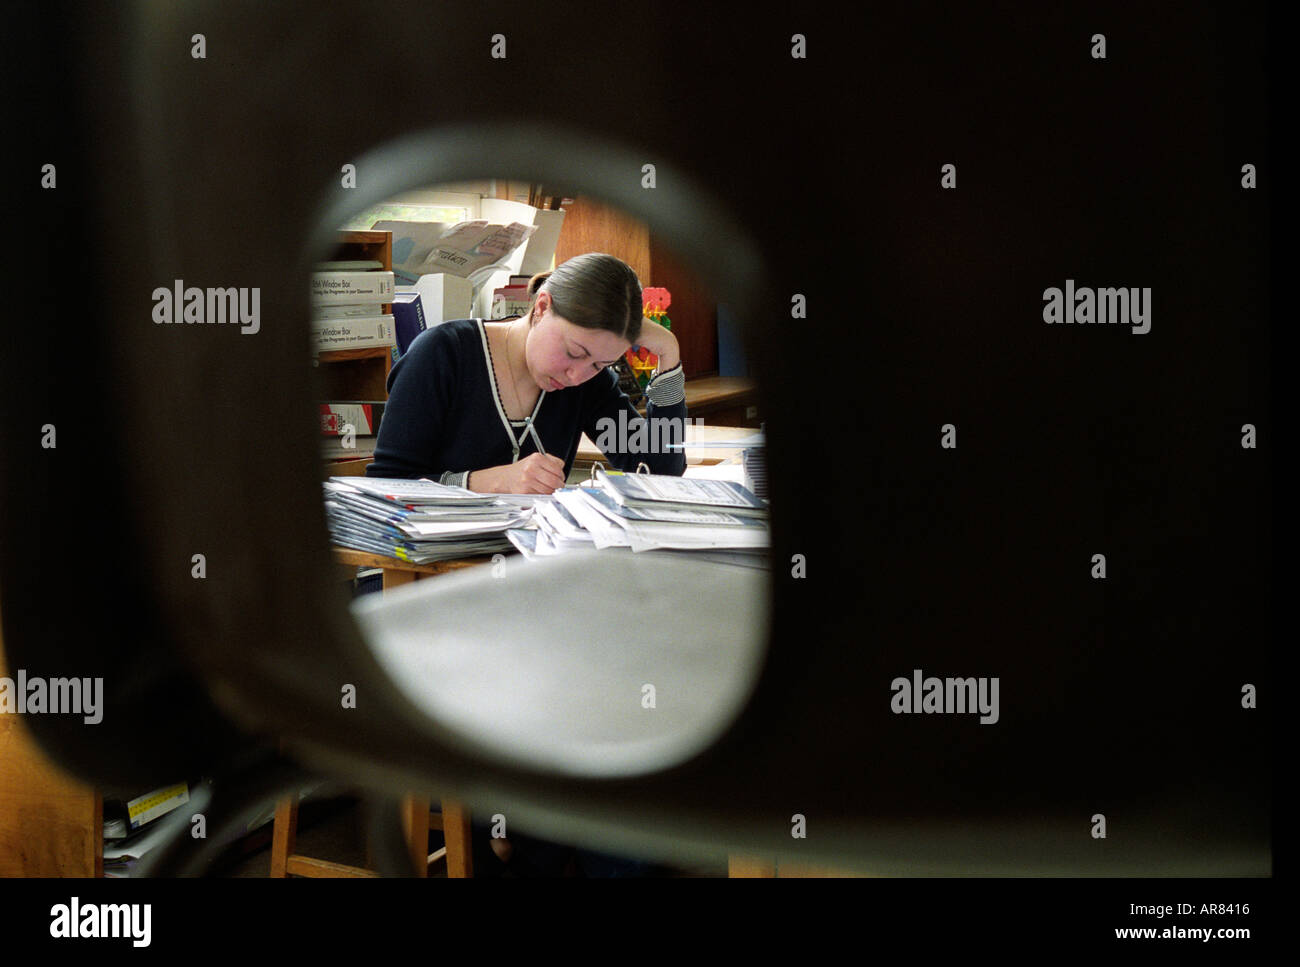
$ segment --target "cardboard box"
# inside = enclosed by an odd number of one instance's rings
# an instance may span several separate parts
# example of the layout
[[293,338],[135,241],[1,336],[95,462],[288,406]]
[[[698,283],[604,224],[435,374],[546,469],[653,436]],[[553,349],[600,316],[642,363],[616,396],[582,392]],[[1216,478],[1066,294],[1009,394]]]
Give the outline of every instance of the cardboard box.
[[431,328],[446,321],[473,317],[473,286],[468,279],[444,273],[421,275],[412,286],[403,287],[408,291],[419,292],[427,326]]

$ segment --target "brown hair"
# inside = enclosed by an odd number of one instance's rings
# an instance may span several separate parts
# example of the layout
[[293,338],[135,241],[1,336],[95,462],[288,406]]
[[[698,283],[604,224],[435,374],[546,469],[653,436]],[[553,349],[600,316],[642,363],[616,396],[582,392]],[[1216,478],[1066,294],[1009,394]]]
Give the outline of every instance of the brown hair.
[[582,328],[609,331],[634,345],[639,340],[643,314],[642,287],[633,269],[619,258],[603,253],[588,253],[571,258],[550,272],[539,273],[531,278],[528,287],[531,318],[537,295],[543,289],[550,295],[556,314]]

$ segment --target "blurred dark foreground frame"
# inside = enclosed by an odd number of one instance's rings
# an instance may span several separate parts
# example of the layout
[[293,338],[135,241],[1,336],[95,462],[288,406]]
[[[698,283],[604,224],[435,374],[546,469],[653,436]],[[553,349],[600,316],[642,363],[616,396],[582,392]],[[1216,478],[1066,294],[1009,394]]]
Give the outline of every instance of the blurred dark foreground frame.
[[[905,448],[863,470],[807,474],[826,438],[863,430],[841,391],[790,360],[790,292],[820,290],[781,256],[795,225],[814,237],[842,227],[832,212],[790,219],[753,206],[777,162],[736,164],[687,138],[666,159],[634,121],[571,96],[519,117],[516,89],[489,77],[468,107],[430,108],[426,89],[396,82],[361,52],[341,84],[323,66],[346,52],[328,39],[346,20],[298,3],[257,15],[197,4],[185,19],[164,7],[68,4],[26,11],[49,77],[29,106],[65,120],[25,157],[58,161],[58,191],[30,193],[39,213],[27,251],[49,299],[18,295],[23,317],[50,321],[14,331],[3,376],[22,417],[4,421],[0,576],[8,665],[32,676],[103,677],[106,716],[92,727],[71,716],[32,716],[33,733],[55,759],[90,781],[151,788],[197,770],[226,778],[232,795],[268,797],[307,771],[327,772],[390,796],[419,789],[509,814],[543,835],[668,857],[731,850],[884,873],[1268,874],[1270,867],[1266,716],[1244,725],[1231,700],[1197,715],[1193,734],[1180,692],[1187,670],[1119,716],[1081,717],[1079,695],[1104,712],[1129,691],[1115,670],[1135,652],[1122,633],[1092,640],[1087,658],[1058,642],[978,635],[927,646],[887,633],[891,596],[880,583],[892,570],[919,599],[928,578],[919,561],[873,560],[874,547],[930,525],[930,508],[900,507],[884,526],[878,509],[828,526],[824,510],[861,501],[864,486],[932,458]],[[469,751],[409,705],[375,663],[331,585],[314,445],[306,298],[308,269],[344,218],[403,189],[480,177],[520,177],[608,202],[645,221],[688,262],[741,322],[768,422],[774,515],[767,655],[752,703],[719,741],[689,762],[648,776],[582,780],[507,766]],[[938,674],[1003,675],[1003,718],[985,730],[969,718],[891,715],[889,681],[919,668]],[[154,325],[151,292],[174,284],[261,288],[261,329]],[[484,53],[415,27],[396,40],[395,58],[436,50],[449,75],[481,72]],[[637,87],[649,119],[665,119],[681,106],[670,87]],[[598,23],[574,24],[597,63],[614,58]],[[886,251],[872,240],[834,262],[836,279]],[[1005,552],[973,543],[956,547],[972,575]],[[961,513],[977,513],[997,463],[986,457]],[[955,613],[975,614],[977,595],[939,588]],[[1216,654],[1213,641],[1185,642],[1183,668]],[[1093,813],[1110,816],[1113,838],[1100,844],[1088,831]],[[644,52],[619,61],[627,76],[651,76]],[[341,684],[356,685],[359,708],[339,714]],[[464,34],[491,30],[488,14],[468,11]],[[210,54],[195,62],[188,37],[203,28]],[[357,165],[357,189],[337,189],[343,163]],[[36,446],[43,423],[57,427],[56,448]],[[1241,649],[1266,655],[1256,622]],[[581,593],[556,593],[555,606],[583,607]],[[1158,758],[1136,735],[1168,736]],[[641,187],[644,163],[657,164],[657,188]],[[809,836],[791,838],[793,816],[806,817]],[[207,577],[192,578],[193,555],[204,555]],[[797,554],[809,561],[806,580],[791,573]],[[1118,624],[1137,605],[1121,604],[1107,613]],[[418,4],[392,3],[389,13],[414,15]]]

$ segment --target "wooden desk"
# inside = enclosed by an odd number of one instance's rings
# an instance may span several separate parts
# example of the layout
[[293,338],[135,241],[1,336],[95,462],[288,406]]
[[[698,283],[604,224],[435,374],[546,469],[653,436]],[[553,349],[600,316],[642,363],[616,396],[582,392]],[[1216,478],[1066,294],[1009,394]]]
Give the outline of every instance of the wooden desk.
[[424,578],[491,562],[493,555],[484,555],[425,564],[417,564],[378,554],[334,546],[332,550],[336,563],[350,567],[379,568],[383,570],[383,590],[411,583],[420,578]]
[[756,385],[752,380],[733,377],[712,376],[686,380],[685,393],[688,416],[692,418],[703,418],[710,424],[738,426],[758,428],[761,415],[756,408],[758,403]]

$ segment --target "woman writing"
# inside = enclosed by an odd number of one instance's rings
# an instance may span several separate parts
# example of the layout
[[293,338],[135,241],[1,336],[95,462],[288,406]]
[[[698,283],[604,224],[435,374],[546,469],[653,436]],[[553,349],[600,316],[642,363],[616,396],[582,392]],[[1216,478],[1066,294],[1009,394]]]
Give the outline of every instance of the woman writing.
[[[577,256],[529,282],[529,313],[510,322],[449,321],[419,335],[390,372],[386,407],[369,476],[429,479],[486,493],[547,494],[565,485],[583,432],[594,440],[609,440],[606,419],[634,434],[642,419],[618,386],[612,366],[632,344],[645,346],[659,357],[660,372],[646,387],[648,419],[674,421],[675,433],[644,434],[647,440],[681,440],[686,414],[684,382],[677,341],[672,332],[642,316],[642,287],[630,266],[606,253]],[[645,865],[516,835],[509,841],[488,838],[488,827],[475,823],[475,865],[484,873],[496,859],[525,875],[558,875],[570,863],[608,876],[642,872]],[[631,472],[643,461],[652,473],[682,475],[686,464],[682,450],[625,454],[626,441],[619,441],[605,453],[612,465]]]
[[[630,437],[642,419],[619,388],[612,366],[631,345],[643,345],[660,358],[659,372],[646,388],[648,419],[674,421],[673,433],[645,434],[647,440],[681,440],[685,420],[684,377],[674,334],[643,316],[641,286],[632,268],[613,256],[594,253],[578,256],[531,280],[529,313],[512,321],[457,320],[444,323],[419,335],[388,375],[389,396],[368,476],[428,479],[489,493],[550,493],[566,483],[583,432],[594,440],[611,438],[605,428],[626,426]],[[686,465],[682,450],[645,453],[623,452],[624,440],[605,453],[613,467],[632,472],[643,461],[654,474],[682,475]]]

